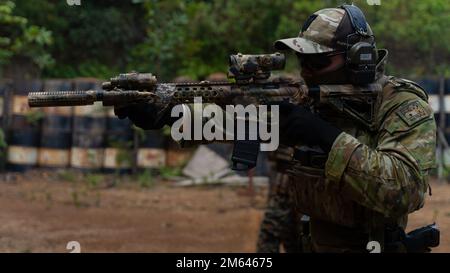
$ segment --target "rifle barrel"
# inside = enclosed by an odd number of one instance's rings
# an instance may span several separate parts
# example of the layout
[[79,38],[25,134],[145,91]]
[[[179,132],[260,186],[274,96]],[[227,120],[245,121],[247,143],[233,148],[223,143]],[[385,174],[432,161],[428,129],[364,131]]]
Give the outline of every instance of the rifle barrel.
[[30,107],[36,107],[59,106],[65,106],[88,105],[92,104],[96,101],[99,100],[100,94],[97,94],[97,91],[90,90],[88,91],[63,91],[41,92],[32,92],[28,94],[28,102]]
[[63,91],[41,92],[30,92],[28,95],[28,103],[30,107],[39,107],[62,106],[75,106],[90,105],[97,101],[102,101],[104,106],[110,106],[142,101],[151,101],[153,93],[149,92],[142,92],[133,90],[124,92],[120,91],[87,90],[89,91]]

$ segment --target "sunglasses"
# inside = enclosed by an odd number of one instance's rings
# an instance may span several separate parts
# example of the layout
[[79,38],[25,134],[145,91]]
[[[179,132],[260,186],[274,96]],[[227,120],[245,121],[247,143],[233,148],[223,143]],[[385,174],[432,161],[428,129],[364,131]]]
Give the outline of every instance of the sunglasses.
[[308,68],[312,70],[320,70],[325,68],[329,66],[332,62],[332,57],[338,55],[346,53],[342,51],[337,51],[339,52],[333,52],[325,54],[304,54],[296,53],[297,56],[301,66],[304,67]]

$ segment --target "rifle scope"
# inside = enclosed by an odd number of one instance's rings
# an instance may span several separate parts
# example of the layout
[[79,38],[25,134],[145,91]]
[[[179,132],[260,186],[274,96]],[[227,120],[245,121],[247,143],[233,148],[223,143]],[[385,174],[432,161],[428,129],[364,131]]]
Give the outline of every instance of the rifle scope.
[[250,55],[246,55],[239,53],[235,55],[230,55],[229,62],[229,73],[230,77],[238,79],[247,79],[251,78],[262,79],[266,79],[270,77],[270,72],[274,70],[283,70],[286,62],[285,55],[277,52],[272,54]]

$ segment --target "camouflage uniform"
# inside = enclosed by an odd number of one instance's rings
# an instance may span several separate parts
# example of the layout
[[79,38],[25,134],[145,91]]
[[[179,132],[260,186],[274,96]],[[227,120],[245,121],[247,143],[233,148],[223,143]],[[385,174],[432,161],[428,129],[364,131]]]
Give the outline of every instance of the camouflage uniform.
[[407,214],[421,208],[424,202],[424,197],[428,188],[427,176],[429,171],[435,164],[436,127],[432,110],[428,104],[425,92],[412,83],[391,77],[386,85],[378,102],[376,117],[378,130],[372,132],[360,127],[355,127],[353,121],[335,119],[333,123],[345,131],[336,139],[323,169],[315,169],[302,166],[293,172],[293,178],[299,183],[292,183],[296,206],[301,212],[311,216],[311,234],[314,251],[363,251],[367,243],[372,240],[383,242],[384,230],[387,225],[397,225],[406,228]]
[[[323,118],[343,130],[334,143],[323,168],[306,166],[296,163],[291,171],[292,179],[298,183],[291,183],[297,209],[311,217],[310,227],[313,252],[339,252],[364,251],[368,241],[376,240],[383,245],[386,227],[397,225],[405,229],[408,214],[423,207],[426,192],[429,186],[427,180],[428,173],[435,165],[436,127],[432,110],[427,101],[428,97],[425,91],[413,82],[383,75],[384,62],[386,61],[387,51],[378,51],[381,55],[379,59],[377,81],[384,87],[376,103],[374,118],[374,130],[359,125],[347,117],[334,113],[330,114],[322,113]],[[303,29],[299,37],[277,41],[278,48],[286,47],[302,53],[321,53],[336,50],[336,39],[331,38],[339,28],[339,23],[346,13],[341,9],[326,9],[316,12],[308,30]]]
[[279,253],[281,244],[285,252],[290,253],[297,253],[301,251],[301,247],[300,228],[298,215],[295,211],[289,176],[284,173],[286,168],[286,161],[290,159],[291,149],[287,147],[281,147],[276,151],[271,153],[269,159],[272,164],[272,176],[270,179],[270,185],[267,203],[267,207],[265,211],[264,217],[261,223],[257,245],[257,252],[262,253]]

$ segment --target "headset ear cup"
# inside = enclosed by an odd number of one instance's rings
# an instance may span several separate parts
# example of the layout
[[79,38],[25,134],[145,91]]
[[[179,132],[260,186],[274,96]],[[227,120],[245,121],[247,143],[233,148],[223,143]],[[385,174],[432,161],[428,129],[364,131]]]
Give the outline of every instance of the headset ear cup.
[[373,44],[366,42],[358,42],[351,47],[347,52],[347,56],[346,57],[347,63],[346,63],[351,82],[352,84],[361,85],[371,83],[375,81],[376,72],[377,52],[375,47]]
[[[344,5],[338,6],[346,11],[349,17],[354,33],[347,35],[347,46],[349,43],[349,39],[355,36],[359,36],[360,40],[351,46],[347,47],[346,56],[346,61],[347,73],[349,73],[349,77],[352,84],[358,85],[362,85],[374,82],[376,77],[376,65],[378,56],[372,31],[366,20],[363,12],[357,7],[353,5]],[[366,41],[371,38],[371,42]]]
[[375,64],[377,60],[376,57],[376,50],[374,45],[367,42],[359,42],[355,44],[348,50],[347,56],[350,63],[351,64]]

